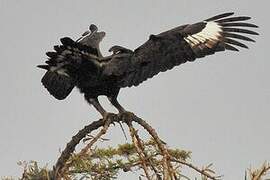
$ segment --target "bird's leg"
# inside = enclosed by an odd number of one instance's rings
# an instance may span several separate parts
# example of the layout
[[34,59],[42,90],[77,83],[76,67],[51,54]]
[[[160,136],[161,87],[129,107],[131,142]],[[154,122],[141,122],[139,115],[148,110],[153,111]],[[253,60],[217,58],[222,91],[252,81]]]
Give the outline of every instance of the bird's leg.
[[[114,107],[116,107],[119,112],[119,115],[123,115],[126,111],[127,112],[120,104],[117,99],[117,97],[119,90],[117,93],[113,95],[108,97],[109,101],[111,102]],[[123,127],[121,123],[121,121],[118,121],[119,124],[124,135],[127,141],[127,137]]]
[[95,109],[104,117],[102,118],[106,118],[106,117],[108,114],[108,112],[102,107],[97,98],[90,98],[86,100],[88,101],[88,102],[95,107]]
[[120,105],[120,104],[117,99],[117,95],[112,96],[108,97],[109,101],[113,104],[112,105],[116,107],[119,112],[119,113],[123,113],[127,111]]

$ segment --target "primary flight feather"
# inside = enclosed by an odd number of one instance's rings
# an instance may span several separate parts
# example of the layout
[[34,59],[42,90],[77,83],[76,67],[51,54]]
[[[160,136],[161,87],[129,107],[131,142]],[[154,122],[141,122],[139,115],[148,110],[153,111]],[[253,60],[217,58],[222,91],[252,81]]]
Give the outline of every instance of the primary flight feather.
[[104,94],[121,113],[126,110],[117,102],[117,97],[120,89],[126,87],[136,86],[157,74],[168,70],[178,65],[222,51],[228,50],[233,51],[239,51],[238,47],[245,48],[249,48],[241,41],[256,42],[246,35],[258,35],[258,33],[250,29],[258,27],[256,25],[246,22],[251,17],[243,16],[233,16],[234,13],[224,13],[194,24],[189,24],[180,26],[157,35],[150,35],[149,39],[142,45],[133,51],[120,46],[114,46],[109,50],[113,54],[103,58],[99,48],[99,44],[105,36],[105,32],[99,32],[96,26],[92,24],[89,29],[90,31],[85,32],[76,42],[69,37],[61,38],[61,45],[54,46],[54,51],[45,53],[49,57],[45,65],[38,65],[38,67],[47,70],[41,81],[47,90],[57,99],[61,100],[66,98],[70,93],[74,87],[78,87],[80,91],[84,94],[86,100],[96,108],[104,117],[107,113],[100,104],[97,97]]

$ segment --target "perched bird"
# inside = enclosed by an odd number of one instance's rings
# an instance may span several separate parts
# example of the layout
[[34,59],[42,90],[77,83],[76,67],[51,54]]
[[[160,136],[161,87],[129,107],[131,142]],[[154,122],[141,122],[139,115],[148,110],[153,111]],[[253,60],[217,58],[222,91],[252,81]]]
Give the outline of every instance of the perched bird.
[[48,57],[45,65],[38,65],[38,67],[47,70],[41,81],[50,94],[57,99],[62,100],[66,98],[75,86],[84,94],[85,99],[99,111],[103,117],[108,114],[98,101],[98,96],[103,95],[107,96],[111,103],[121,112],[125,112],[125,109],[118,103],[117,98],[120,89],[126,87],[137,86],[144,81],[156,75],[160,72],[166,71],[186,62],[191,62],[195,60],[220,51],[230,50],[231,51],[238,51],[237,47],[249,48],[239,40],[255,42],[251,37],[244,36],[244,34],[255,35],[259,34],[249,29],[259,27],[245,21],[252,18],[245,16],[233,16],[234,13],[224,13],[194,24],[186,24],[156,35],[150,35],[149,39],[142,45],[133,51],[129,49],[119,46],[113,46],[108,50],[113,53],[108,57],[103,57],[98,46],[105,36],[105,32],[99,32],[97,27],[93,24],[89,26],[89,31],[85,32],[79,39],[75,41],[68,37],[61,38],[61,45],[54,46],[54,51],[45,53]]

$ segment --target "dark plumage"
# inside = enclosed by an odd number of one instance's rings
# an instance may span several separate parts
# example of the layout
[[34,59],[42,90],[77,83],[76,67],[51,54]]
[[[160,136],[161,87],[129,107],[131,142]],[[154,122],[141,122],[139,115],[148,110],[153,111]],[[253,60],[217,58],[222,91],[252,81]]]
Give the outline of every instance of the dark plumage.
[[157,35],[150,35],[149,40],[133,51],[120,46],[114,46],[109,50],[113,54],[103,58],[99,48],[99,44],[105,35],[104,31],[100,33],[95,25],[91,25],[88,31],[81,36],[76,42],[67,37],[60,39],[61,45],[54,46],[55,51],[45,53],[48,57],[45,65],[40,65],[37,67],[47,70],[46,74],[42,77],[42,83],[55,98],[61,100],[66,98],[75,86],[84,94],[86,100],[91,104],[105,117],[107,113],[98,102],[98,96],[103,95],[107,96],[113,105],[121,112],[125,111],[123,107],[118,103],[117,98],[120,88],[135,86],[152,77],[160,72],[164,72],[188,61],[192,61],[217,52],[226,50],[239,51],[237,47],[248,48],[245,44],[238,40],[256,42],[249,37],[247,37],[243,34],[258,35],[258,33],[246,28],[258,28],[254,24],[243,22],[251,18],[246,16],[232,17],[233,13],[224,13],[194,24],[189,24],[177,27]]

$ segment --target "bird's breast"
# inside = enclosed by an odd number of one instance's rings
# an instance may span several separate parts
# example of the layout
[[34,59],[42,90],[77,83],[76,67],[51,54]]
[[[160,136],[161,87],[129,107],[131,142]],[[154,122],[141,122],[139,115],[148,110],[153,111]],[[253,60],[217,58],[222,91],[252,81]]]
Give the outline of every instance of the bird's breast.
[[77,85],[81,93],[85,94],[88,96],[93,97],[97,97],[101,95],[109,96],[114,93],[116,89],[118,89],[115,82],[106,80],[107,81],[105,81],[101,79],[87,79],[89,80],[84,80],[79,82]]

